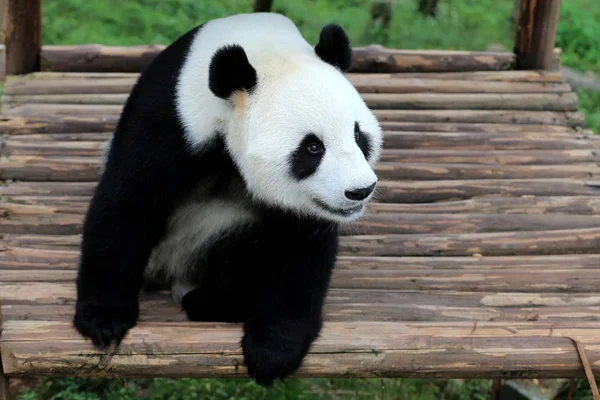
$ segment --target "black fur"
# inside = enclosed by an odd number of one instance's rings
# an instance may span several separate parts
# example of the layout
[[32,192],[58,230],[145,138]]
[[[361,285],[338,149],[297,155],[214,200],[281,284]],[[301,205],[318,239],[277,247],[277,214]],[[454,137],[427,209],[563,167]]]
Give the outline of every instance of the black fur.
[[235,90],[245,90],[251,92],[257,82],[257,75],[255,70],[249,61],[243,48],[238,45],[230,45],[222,47],[216,51],[211,60],[209,68],[209,88],[216,96],[227,100]]
[[371,157],[371,153],[372,147],[369,137],[361,131],[359,124],[355,121],[354,131],[357,144],[361,150],[367,161],[369,161]]
[[313,134],[308,134],[302,141],[294,153],[290,156],[290,171],[295,178],[299,180],[305,179],[315,173],[315,172],[320,164],[325,152],[324,146],[321,140]]
[[320,35],[319,42],[315,47],[316,54],[324,61],[345,72],[350,70],[352,62],[352,51],[349,39],[343,29],[339,25],[333,24],[329,24],[322,28]]
[[[200,185],[208,185],[212,195],[222,194],[228,181],[241,179],[219,136],[202,150],[193,153],[188,149],[174,103],[174,92],[178,75],[192,39],[199,27],[184,35],[158,55],[140,77],[129,96],[116,129],[104,172],[96,188],[85,219],[77,284],[77,301],[73,324],[76,329],[100,348],[120,343],[130,329],[137,324],[139,309],[138,297],[143,281],[143,271],[152,249],[164,235],[167,221],[181,200]],[[184,297],[183,306],[190,320],[245,321],[242,345],[248,372],[261,384],[268,385],[275,379],[286,377],[297,369],[311,344],[320,333],[322,308],[338,247],[338,225],[315,219],[302,219],[281,210],[257,206],[261,222],[219,240],[199,261],[205,269],[202,286]],[[224,94],[228,89],[218,85],[217,92]]]

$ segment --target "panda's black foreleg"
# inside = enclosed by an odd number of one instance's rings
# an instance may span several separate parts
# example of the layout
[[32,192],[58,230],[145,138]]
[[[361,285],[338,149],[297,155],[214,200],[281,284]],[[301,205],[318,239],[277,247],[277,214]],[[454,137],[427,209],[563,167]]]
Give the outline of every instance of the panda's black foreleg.
[[[300,367],[312,344],[318,338],[322,325],[322,312],[331,273],[335,263],[335,256],[337,252],[337,237],[333,230],[328,233],[314,235],[310,238],[301,234],[296,237],[289,236],[285,239],[274,238],[270,255],[262,258],[260,262],[267,272],[263,277],[264,282],[252,282],[257,287],[264,285],[256,296],[257,301],[253,315],[245,321],[242,343],[245,364],[251,377],[260,385],[270,385],[276,379],[283,379],[292,374]],[[290,232],[291,228],[282,231]]]
[[118,175],[118,179],[111,176],[114,171],[109,171],[100,181],[88,210],[82,236],[80,264],[77,279],[77,298],[73,325],[83,336],[91,339],[94,345],[103,349],[113,343],[118,345],[137,321],[139,312],[138,297],[143,281],[143,271],[152,248],[158,240],[165,224],[167,207],[162,204],[156,194],[159,190],[149,191],[141,178],[124,181],[122,173]]

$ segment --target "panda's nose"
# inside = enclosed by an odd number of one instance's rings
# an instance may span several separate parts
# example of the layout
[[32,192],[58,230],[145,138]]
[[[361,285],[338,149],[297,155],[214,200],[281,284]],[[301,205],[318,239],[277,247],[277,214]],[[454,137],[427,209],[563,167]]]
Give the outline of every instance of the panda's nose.
[[358,201],[364,200],[366,198],[372,193],[376,185],[375,181],[374,183],[367,187],[356,189],[347,190],[345,191],[345,195],[348,199]]

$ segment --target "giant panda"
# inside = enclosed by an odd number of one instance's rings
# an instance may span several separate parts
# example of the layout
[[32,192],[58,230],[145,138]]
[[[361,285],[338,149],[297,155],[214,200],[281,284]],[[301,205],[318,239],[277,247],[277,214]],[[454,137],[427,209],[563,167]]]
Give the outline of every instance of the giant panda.
[[373,168],[379,159],[383,138],[379,122],[343,73],[351,67],[351,46],[345,31],[335,23],[322,27],[316,47],[310,46],[290,19],[276,13],[250,13],[211,20],[187,32],[162,51],[140,75],[125,104],[105,154],[103,169],[84,219],[77,281],[77,297],[73,323],[78,332],[100,349],[119,344],[139,318],[139,293],[149,280],[169,285],[174,300],[192,321],[243,322],[242,351],[249,376],[262,386],[295,373],[322,328],[322,308],[336,259],[340,225],[360,219],[379,182]]

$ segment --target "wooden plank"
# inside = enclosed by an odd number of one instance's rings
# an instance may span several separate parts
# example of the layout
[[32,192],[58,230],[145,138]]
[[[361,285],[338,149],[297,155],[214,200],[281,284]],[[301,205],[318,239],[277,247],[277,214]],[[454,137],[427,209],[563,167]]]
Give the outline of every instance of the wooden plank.
[[[360,95],[371,109],[459,109],[504,110],[555,111],[577,111],[578,107],[577,95],[571,92],[556,94],[552,93],[502,94],[491,93],[477,94],[468,93],[464,94],[436,93],[364,93]],[[2,100],[4,108],[8,110],[21,104],[71,104],[100,105],[122,105],[127,98],[128,94],[67,94],[55,95],[41,95],[3,96]]]
[[576,127],[583,127],[585,122],[584,113],[578,112],[523,111],[476,110],[478,109],[466,110],[376,110],[372,110],[379,121],[426,122],[451,123],[501,123],[562,125]]
[[382,213],[429,213],[433,214],[444,213],[459,213],[497,214],[508,215],[512,214],[523,215],[547,215],[551,214],[574,215],[594,215],[600,212],[600,199],[596,196],[539,196],[501,197],[488,196],[464,200],[425,203],[370,203],[368,210],[369,214]]
[[109,132],[113,131],[118,121],[118,116],[95,116],[91,117],[73,116],[56,116],[52,115],[42,116],[31,116],[27,117],[2,115],[0,118],[0,134],[17,135],[34,134],[54,132],[74,133],[85,132]]
[[[515,264],[512,269],[498,271],[487,269],[424,271],[420,269],[360,270],[335,270],[332,279],[332,287],[348,289],[421,291],[449,290],[463,292],[489,292],[504,291],[533,293],[544,292],[553,293],[559,291],[573,293],[593,293],[600,283],[600,272],[597,268],[589,269],[560,268],[535,270],[526,270]],[[75,282],[76,270],[44,270],[14,270],[2,271],[3,283],[60,282]],[[600,306],[593,314],[600,316]],[[11,301],[10,295],[6,295],[6,303]]]
[[[438,201],[463,200],[484,196],[509,197],[532,196],[597,196],[600,192],[600,186],[591,180],[555,179],[505,179],[418,181],[381,181],[378,185],[375,201],[385,203],[429,203]],[[11,182],[0,187],[0,196],[43,196],[54,197],[77,196],[91,196],[97,182]]]
[[[346,236],[341,238],[340,247],[340,254],[347,255],[376,256],[456,256],[479,255],[495,256],[518,255],[542,255],[584,253],[588,254],[597,252],[600,245],[600,229],[594,228],[583,229],[544,231],[459,234],[388,235],[382,235]],[[30,243],[39,242],[40,238],[24,237]],[[23,240],[15,236],[15,246]],[[47,248],[45,243],[39,243],[40,247]],[[58,240],[44,238],[44,242]]]
[[[600,167],[593,163],[574,165],[513,165],[491,164],[487,165],[457,164],[380,162],[374,169],[381,180],[435,180],[458,179],[525,179],[548,178],[592,178],[600,175]],[[98,181],[100,175],[101,163],[99,153],[90,158],[88,152],[79,152],[77,147],[73,146],[73,152],[61,158],[29,155],[22,156],[12,155],[0,163],[0,180],[38,181],[71,181],[75,182]]]
[[[324,307],[324,317],[326,321],[348,322],[353,321],[444,322],[448,321],[509,322],[544,321],[562,322],[567,321],[596,321],[600,313],[599,301],[598,297],[580,293],[561,294],[549,293],[494,293],[486,292],[410,291],[343,289],[331,288]],[[59,283],[12,284],[17,290],[7,289],[13,294],[18,294],[19,298],[11,298],[3,306],[3,312],[7,320],[50,321],[72,321],[75,296],[69,298],[61,297],[62,301],[56,301],[52,304],[31,302],[23,295],[24,289],[37,289],[49,294],[51,287],[63,285]],[[174,304],[168,292],[140,294],[140,322],[189,322],[180,308]],[[512,302],[508,299],[512,294],[514,298]],[[491,305],[485,303],[492,298]]]
[[561,72],[556,70],[508,70],[504,71],[480,71],[458,72],[444,72],[440,73],[432,72],[424,72],[382,73],[350,73],[346,76],[357,78],[374,76],[380,78],[434,79],[453,80],[486,81],[519,82],[533,82],[560,83],[564,82]]
[[[374,114],[381,122],[388,121],[420,122],[455,123],[501,123],[559,125],[574,127],[584,127],[585,121],[584,114],[580,112],[521,111],[475,110],[373,110]],[[3,111],[3,119],[8,118],[21,117],[45,119],[50,118],[84,118],[92,120],[95,118],[100,119],[117,119],[123,106],[109,105],[82,105],[30,104],[16,107]],[[90,131],[90,129],[81,129],[80,131]]]
[[[504,70],[502,71],[480,71],[458,72],[430,72],[368,73],[350,72],[344,74],[350,79],[354,78],[358,79],[366,77],[374,77],[382,79],[389,78],[430,79],[485,81],[530,82],[563,83],[563,77],[560,71],[552,70]],[[140,76],[138,72],[126,73],[128,72],[61,72],[41,71],[29,74],[21,77],[11,76],[8,82],[16,82],[22,80],[28,80],[35,79],[39,81],[44,80],[73,79],[95,80],[98,79],[136,79]]]
[[[570,111],[574,112],[578,110],[578,99],[576,94],[571,92],[563,93],[520,93],[516,94],[496,93],[361,93],[361,97],[371,109],[402,109],[406,110],[433,109],[515,110],[542,111]],[[9,110],[25,104],[44,104],[103,105],[123,105],[129,94],[119,94],[110,93],[106,94],[48,94],[26,95],[2,95],[3,110]]]
[[[381,162],[428,163],[432,162],[483,165],[499,164],[506,165],[564,165],[586,163],[596,163],[600,161],[600,152],[596,150],[588,150],[584,149],[574,150],[454,150],[426,149],[393,149],[384,149],[381,158]],[[58,154],[60,147],[55,147]]]
[[[364,93],[535,93],[568,92],[572,90],[568,83],[542,82],[481,81],[475,85],[468,79],[463,79],[407,78],[400,76],[392,77],[369,74],[358,76],[347,74],[349,80],[359,92]],[[6,82],[4,96],[60,95],[88,94],[128,94],[136,82],[136,78],[106,79],[99,80],[73,79],[52,80],[24,80]]]
[[497,110],[542,111],[569,111],[574,112],[578,110],[578,99],[576,93],[570,93],[518,94],[494,94],[490,93],[478,94],[421,93],[415,94],[378,94],[366,93],[360,95],[371,109],[390,109],[419,110],[428,109]]
[[6,24],[5,29],[6,35],[5,39],[6,51],[6,74],[26,74],[40,69],[40,54],[42,43],[42,21],[41,0],[7,0],[7,4],[5,20]]
[[[477,233],[419,234],[356,235],[350,236],[342,236],[340,240],[340,255],[380,256],[421,256],[425,257],[442,256],[473,256],[481,255],[494,256],[571,254],[575,253],[590,254],[597,252],[600,245],[600,229],[596,228],[573,229],[545,231]],[[3,233],[0,242],[3,246],[18,247],[25,247],[33,249],[79,250],[80,235],[9,234]]]
[[[471,233],[537,231],[590,228],[600,225],[600,217],[588,215],[570,215],[558,214],[548,215],[504,214],[500,215],[488,214],[478,214],[418,213],[414,211],[406,213],[378,211],[375,204],[376,213],[369,213],[360,220],[349,224],[342,224],[341,235],[380,234]],[[0,233],[27,234],[45,234],[68,235],[82,233],[85,208],[81,207],[77,210],[48,206],[44,207],[10,203],[0,203]]]
[[557,132],[568,133],[576,133],[579,129],[567,126],[557,125],[513,124],[487,123],[452,123],[418,122],[383,121],[379,124],[384,130],[391,131],[433,132],[458,132],[481,133],[551,133]]
[[585,134],[579,135],[560,133],[524,133],[520,134],[506,133],[492,133],[484,135],[478,134],[447,132],[384,132],[384,148],[389,149],[446,149],[450,148],[454,150],[561,150],[588,149],[598,149],[600,144],[600,137]]
[[556,32],[558,25],[561,1],[559,0],[548,0],[539,2],[532,0],[521,0],[519,20],[517,27],[517,31],[514,48],[517,55],[517,69],[540,69],[549,70],[553,69],[554,63],[554,51]]
[[[571,337],[576,337],[584,346],[593,369],[597,371],[599,357],[597,332],[600,325],[596,322],[580,323],[488,323],[456,322],[418,323],[370,322],[326,322],[321,334],[295,376],[362,377],[390,376],[415,377],[529,377],[582,376],[584,372]],[[142,323],[131,330],[120,347],[109,354],[100,353],[78,335],[69,323],[33,321],[8,321],[1,344],[6,374],[14,375],[34,373],[85,376],[151,376],[246,377],[240,346],[242,328],[231,324],[209,323]]]
[[[438,201],[459,200],[469,199],[484,196],[518,197],[523,196],[579,196],[598,195],[600,191],[600,186],[593,182],[565,179],[533,179],[529,180],[511,179],[500,180],[496,179],[487,179],[483,180],[459,180],[437,181],[410,181],[380,182],[377,187],[376,200],[383,203],[429,203]],[[37,184],[29,187],[25,186],[33,193],[43,188],[36,189]],[[71,190],[69,186],[53,189],[57,191]],[[5,189],[0,188],[0,195]]]
[[[365,47],[353,47],[352,66],[351,72],[440,72],[506,70],[514,69],[515,57],[513,53],[474,52],[456,51],[422,50],[405,50],[389,49],[376,45]],[[72,46],[65,45],[44,45],[41,50],[41,68],[45,71],[80,72],[138,72],[145,68],[165,46],[161,45],[127,46],[79,45]]]

